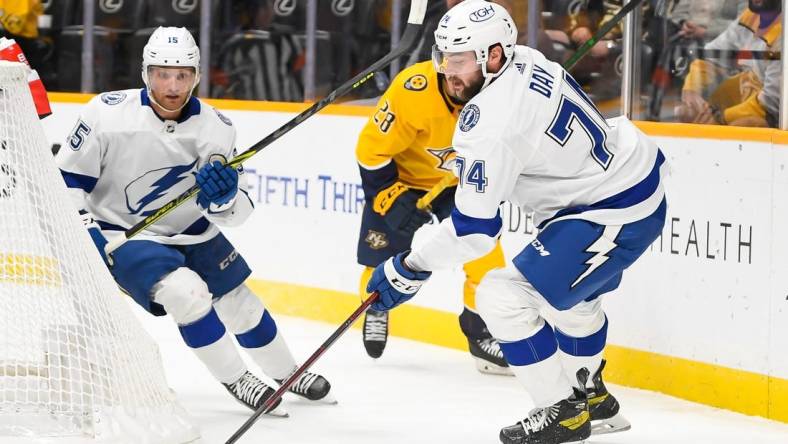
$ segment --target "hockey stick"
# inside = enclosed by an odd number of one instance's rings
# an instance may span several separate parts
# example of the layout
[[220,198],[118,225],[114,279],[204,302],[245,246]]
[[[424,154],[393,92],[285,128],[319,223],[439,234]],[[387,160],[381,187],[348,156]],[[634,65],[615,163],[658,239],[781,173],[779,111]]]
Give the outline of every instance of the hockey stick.
[[[579,48],[568,61],[564,63],[563,68],[568,71],[583,57],[587,54],[589,50],[615,26],[630,12],[640,4],[644,0],[633,0],[629,2],[616,14],[608,21],[587,41]],[[416,207],[422,210],[429,209],[432,201],[443,191],[447,188],[456,184],[458,178],[451,176],[447,176],[435,185],[423,196],[417,202]]]
[[342,323],[319,348],[289,377],[285,380],[282,384],[254,413],[226,442],[226,444],[233,444],[253,425],[262,414],[266,413],[277,400],[298,380],[300,376],[312,366],[316,360],[322,356],[350,327],[359,317],[363,313],[378,299],[379,294],[374,292]]
[[564,65],[564,69],[568,71],[600,40],[615,26],[630,12],[642,3],[645,0],[631,0],[623,6],[621,10],[617,13],[608,21],[603,24],[592,37],[583,44]]
[[458,181],[457,177],[452,175],[446,176],[437,183],[424,195],[416,202],[416,207],[421,210],[425,210],[429,211],[431,202],[447,188],[456,185]]
[[[411,49],[420,34],[428,0],[411,0],[410,13],[405,31],[398,46],[394,48],[386,55],[366,69],[293,118],[282,126],[229,161],[228,166],[237,167],[310,117],[315,114],[340,97],[345,95],[363,84],[374,76],[376,72],[385,67]],[[141,221],[125,231],[123,235],[110,240],[105,248],[108,258],[110,254],[130,239],[158,221],[198,193],[199,187],[194,185],[176,198],[169,202]]]

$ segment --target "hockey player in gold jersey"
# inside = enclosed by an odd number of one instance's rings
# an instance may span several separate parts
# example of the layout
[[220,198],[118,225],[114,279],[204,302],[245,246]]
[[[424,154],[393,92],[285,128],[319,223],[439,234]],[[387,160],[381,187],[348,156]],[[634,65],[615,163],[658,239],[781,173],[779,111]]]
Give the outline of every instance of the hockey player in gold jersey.
[[[356,149],[366,203],[363,214],[357,252],[358,262],[366,267],[361,277],[360,294],[366,299],[365,289],[373,268],[398,252],[409,248],[415,231],[431,219],[430,214],[415,207],[417,200],[446,176],[453,176],[454,154],[451,143],[458,116],[467,94],[462,85],[449,85],[443,75],[438,75],[430,61],[415,64],[399,73],[379,101],[376,110],[361,132]],[[475,288],[487,271],[505,265],[500,245],[488,255],[465,264],[464,309],[459,318],[461,329],[468,339],[470,352],[476,360],[477,368],[484,373],[510,374],[498,344],[488,331],[484,322],[475,310]],[[365,315],[363,338],[366,351],[373,358],[381,357],[388,335],[388,313],[370,310]],[[447,218],[454,206],[454,187],[450,187],[436,197],[430,208],[439,219]]]

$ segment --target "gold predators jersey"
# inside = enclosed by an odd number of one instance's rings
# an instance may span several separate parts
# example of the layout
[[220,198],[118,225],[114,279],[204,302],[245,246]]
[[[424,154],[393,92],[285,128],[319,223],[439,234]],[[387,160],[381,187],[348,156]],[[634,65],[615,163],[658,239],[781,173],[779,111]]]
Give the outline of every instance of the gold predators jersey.
[[443,89],[443,85],[430,60],[412,65],[398,74],[380,100],[374,113],[361,132],[356,149],[356,155],[361,170],[362,182],[367,198],[374,197],[373,193],[397,180],[412,188],[428,190],[444,177],[453,174],[452,169],[454,154],[451,144],[456,122],[462,105],[453,103]]

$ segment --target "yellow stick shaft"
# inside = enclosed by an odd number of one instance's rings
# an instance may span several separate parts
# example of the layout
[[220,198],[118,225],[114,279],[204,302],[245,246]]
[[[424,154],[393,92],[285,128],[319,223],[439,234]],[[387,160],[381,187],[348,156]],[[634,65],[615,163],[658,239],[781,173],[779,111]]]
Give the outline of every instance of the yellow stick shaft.
[[429,208],[432,201],[442,192],[447,188],[456,185],[458,181],[457,177],[450,175],[445,177],[434,186],[423,196],[418,200],[416,205],[418,209],[422,209],[421,210]]

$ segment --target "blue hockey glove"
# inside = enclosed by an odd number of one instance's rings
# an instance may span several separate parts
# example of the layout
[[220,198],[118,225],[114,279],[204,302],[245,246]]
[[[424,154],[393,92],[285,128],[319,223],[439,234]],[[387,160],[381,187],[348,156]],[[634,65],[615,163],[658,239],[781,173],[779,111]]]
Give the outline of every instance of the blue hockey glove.
[[196,182],[200,189],[197,199],[198,204],[203,208],[208,209],[211,203],[219,206],[224,205],[232,201],[235,197],[238,187],[238,172],[234,167],[230,167],[223,164],[217,160],[204,165],[196,174]]
[[383,216],[384,221],[389,228],[402,236],[408,237],[412,236],[419,227],[431,221],[431,216],[428,212],[418,209],[416,205],[420,195],[416,192],[400,182],[395,183],[377,193],[373,201],[373,211]]
[[100,227],[93,217],[92,213],[82,210],[81,209],[80,214],[83,224],[87,229],[105,264],[109,265],[105,251],[105,248],[108,242],[101,232]]
[[403,261],[410,251],[405,251],[387,260],[375,268],[365,290],[369,293],[376,291],[380,294],[378,300],[371,305],[373,309],[379,311],[387,311],[405,302],[414,296],[431,275],[430,271],[411,271],[404,266]]

